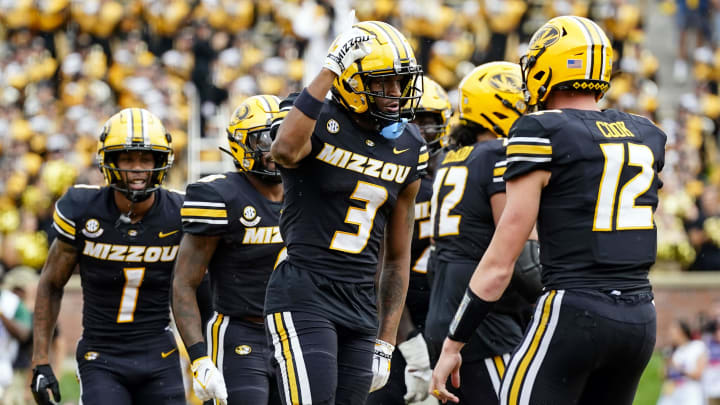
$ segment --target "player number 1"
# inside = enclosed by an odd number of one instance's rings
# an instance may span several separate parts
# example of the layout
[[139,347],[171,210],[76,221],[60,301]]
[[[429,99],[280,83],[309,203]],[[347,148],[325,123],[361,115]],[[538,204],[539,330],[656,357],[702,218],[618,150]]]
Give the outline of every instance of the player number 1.
[[379,207],[383,205],[387,198],[388,193],[386,188],[381,186],[361,181],[358,181],[355,189],[349,198],[365,202],[365,208],[349,207],[345,219],[345,223],[357,225],[357,233],[352,233],[340,231],[335,232],[331,242],[330,247],[332,249],[355,254],[359,253],[365,248],[371,233],[375,216]]
[[123,269],[126,281],[122,293],[117,319],[117,323],[126,323],[134,321],[134,313],[136,306],[138,296],[139,288],[141,285],[144,277],[145,269],[144,267],[140,268],[125,268]]
[[[652,206],[636,206],[636,199],[650,188],[655,174],[653,167],[654,156],[650,148],[644,145],[631,143],[608,143],[599,145],[605,158],[603,172],[598,193],[593,226],[593,231],[613,231],[613,215],[615,219],[615,230],[650,229],[654,228]],[[628,166],[640,167],[640,172],[620,187],[621,174],[626,162]],[[615,213],[616,197],[618,195],[617,211]],[[627,144],[627,158],[625,152]]]

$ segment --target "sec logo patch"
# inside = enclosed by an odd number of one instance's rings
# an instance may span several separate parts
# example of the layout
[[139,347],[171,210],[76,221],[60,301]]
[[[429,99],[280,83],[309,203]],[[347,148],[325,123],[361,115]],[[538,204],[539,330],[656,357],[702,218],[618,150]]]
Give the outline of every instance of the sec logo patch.
[[329,133],[335,134],[339,132],[340,128],[340,127],[339,123],[335,120],[331,118],[327,121],[326,126],[327,129]]
[[85,236],[89,238],[96,238],[100,236],[105,231],[100,227],[100,223],[97,219],[91,218],[86,221],[84,229],[82,231]]

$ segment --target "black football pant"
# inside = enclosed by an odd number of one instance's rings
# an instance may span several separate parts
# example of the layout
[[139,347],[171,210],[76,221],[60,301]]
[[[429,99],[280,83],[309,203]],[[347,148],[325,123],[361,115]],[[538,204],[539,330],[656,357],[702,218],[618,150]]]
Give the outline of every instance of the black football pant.
[[131,342],[110,345],[105,341],[94,341],[83,338],[79,341],[76,352],[76,358],[78,365],[78,377],[80,384],[81,403],[88,405],[100,404],[113,405],[145,404],[150,405],[186,405],[185,393],[179,355],[173,334],[168,330],[160,335]]
[[264,324],[260,324],[248,321],[238,317],[230,317],[216,312],[207,324],[208,354],[223,375],[226,384],[228,395],[227,405],[277,405],[281,404],[277,389],[274,372],[271,364],[272,350],[267,341]]
[[361,405],[365,403],[372,380],[372,365],[375,341],[375,335],[364,335],[336,324],[321,316],[305,312],[293,312],[274,312],[266,316],[266,325],[274,353],[274,362],[281,397],[284,405],[308,404],[347,405]]
[[500,405],[507,405],[608,405],[631,405],[641,376],[650,358],[655,344],[656,330],[656,313],[650,292],[623,294],[617,291],[609,293],[583,290],[550,290],[539,298],[534,316],[522,342],[511,358],[500,390]]

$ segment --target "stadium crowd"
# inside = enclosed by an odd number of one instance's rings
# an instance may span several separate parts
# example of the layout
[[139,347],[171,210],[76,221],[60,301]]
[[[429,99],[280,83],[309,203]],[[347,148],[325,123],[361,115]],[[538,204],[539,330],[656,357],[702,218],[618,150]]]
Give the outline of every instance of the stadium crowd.
[[[720,270],[720,94],[720,50],[712,19],[716,2],[602,0],[598,1],[560,0],[445,0],[304,1],[300,0],[0,0],[0,271],[25,266],[40,270],[53,237],[52,216],[54,203],[72,183],[103,184],[95,159],[100,125],[115,112],[125,107],[143,107],[158,116],[171,134],[176,158],[167,185],[184,190],[187,179],[187,148],[192,117],[199,117],[201,136],[225,130],[215,117],[257,93],[283,96],[303,88],[305,78],[312,77],[329,44],[342,27],[348,10],[355,8],[359,20],[389,21],[408,36],[426,73],[449,91],[451,101],[456,104],[458,81],[479,64],[495,60],[517,61],[533,32],[548,18],[568,14],[589,17],[601,24],[611,38],[616,54],[615,73],[602,105],[644,115],[658,123],[669,136],[660,205],[655,217],[658,228],[658,267],[687,270]],[[659,105],[659,59],[646,47],[642,7],[662,7],[665,12],[676,16],[678,34],[699,26],[697,47],[681,47],[673,72],[677,82],[688,81],[692,90],[669,105]]]

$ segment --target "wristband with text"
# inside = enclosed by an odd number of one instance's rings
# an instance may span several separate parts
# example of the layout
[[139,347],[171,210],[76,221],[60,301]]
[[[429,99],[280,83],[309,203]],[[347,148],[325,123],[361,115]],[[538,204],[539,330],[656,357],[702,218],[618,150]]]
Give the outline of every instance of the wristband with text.
[[470,338],[482,321],[492,309],[495,303],[486,301],[475,295],[469,287],[468,287],[455,315],[450,325],[449,330],[448,337],[453,340],[465,343],[469,342]]

